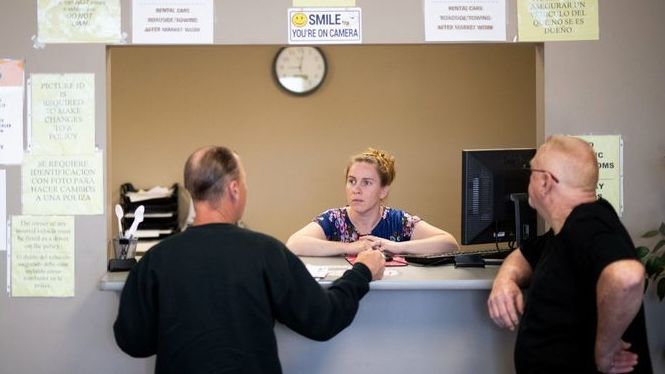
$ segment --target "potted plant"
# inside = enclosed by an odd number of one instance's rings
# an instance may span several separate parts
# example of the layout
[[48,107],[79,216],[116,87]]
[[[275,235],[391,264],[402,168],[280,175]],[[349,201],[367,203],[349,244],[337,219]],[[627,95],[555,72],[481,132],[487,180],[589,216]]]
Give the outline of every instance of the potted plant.
[[662,301],[665,296],[665,251],[660,251],[665,245],[665,223],[661,223],[659,229],[646,232],[640,237],[647,239],[655,244],[652,249],[646,246],[640,246],[636,247],[637,255],[640,260],[645,266],[646,273],[645,292],[651,282],[656,284],[656,291],[658,298]]

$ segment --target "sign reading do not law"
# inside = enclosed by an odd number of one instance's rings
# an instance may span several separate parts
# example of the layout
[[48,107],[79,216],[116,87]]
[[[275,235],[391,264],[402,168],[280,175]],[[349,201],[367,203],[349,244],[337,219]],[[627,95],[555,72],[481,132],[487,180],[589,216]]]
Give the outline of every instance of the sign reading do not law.
[[292,8],[288,10],[288,40],[289,44],[350,44],[362,42],[361,14],[361,8],[355,8],[329,9],[318,8]]

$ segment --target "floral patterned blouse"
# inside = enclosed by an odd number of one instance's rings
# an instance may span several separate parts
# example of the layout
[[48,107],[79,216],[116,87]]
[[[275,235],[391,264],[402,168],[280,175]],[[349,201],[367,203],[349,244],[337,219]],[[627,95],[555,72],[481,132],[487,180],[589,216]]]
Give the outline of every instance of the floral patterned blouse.
[[[371,235],[399,242],[410,240],[416,223],[420,221],[419,217],[411,215],[401,210],[384,207],[382,217],[370,234]],[[350,220],[347,207],[326,210],[314,219],[322,228],[327,239],[331,241],[349,242],[353,242],[357,241],[360,235]]]

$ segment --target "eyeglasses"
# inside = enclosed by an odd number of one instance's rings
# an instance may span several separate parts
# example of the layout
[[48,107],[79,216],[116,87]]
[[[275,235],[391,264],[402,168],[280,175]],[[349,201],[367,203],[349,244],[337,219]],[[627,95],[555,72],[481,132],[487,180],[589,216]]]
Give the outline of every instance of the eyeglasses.
[[558,184],[559,183],[559,179],[554,175],[550,172],[546,170],[542,169],[538,169],[532,168],[528,165],[524,165],[523,168],[525,170],[529,171],[530,173],[533,172],[539,172],[548,174],[552,179],[554,182]]

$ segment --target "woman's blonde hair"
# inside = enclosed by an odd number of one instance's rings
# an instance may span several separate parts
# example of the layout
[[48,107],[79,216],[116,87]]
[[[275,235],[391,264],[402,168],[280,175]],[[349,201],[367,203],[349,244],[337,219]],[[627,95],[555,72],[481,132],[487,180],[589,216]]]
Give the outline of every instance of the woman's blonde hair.
[[346,168],[345,176],[348,177],[349,170],[352,164],[359,162],[363,162],[375,165],[378,173],[379,174],[382,187],[391,185],[395,177],[395,158],[391,155],[381,150],[378,150],[370,147],[365,151],[358,155],[352,156]]

